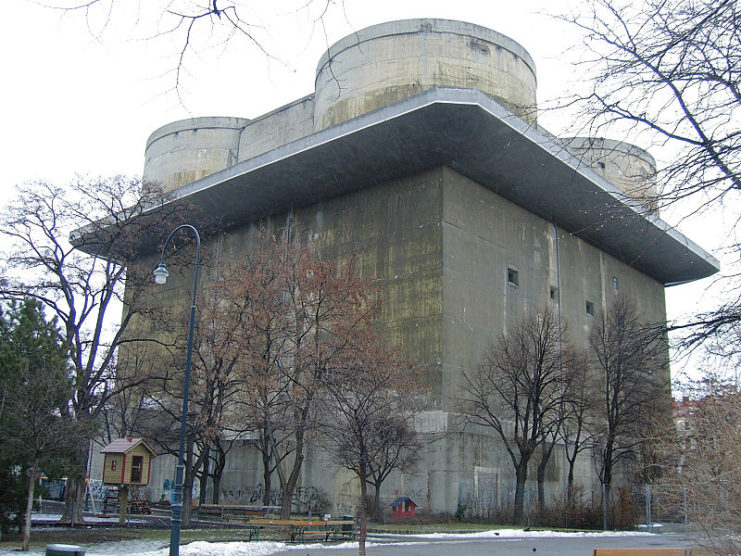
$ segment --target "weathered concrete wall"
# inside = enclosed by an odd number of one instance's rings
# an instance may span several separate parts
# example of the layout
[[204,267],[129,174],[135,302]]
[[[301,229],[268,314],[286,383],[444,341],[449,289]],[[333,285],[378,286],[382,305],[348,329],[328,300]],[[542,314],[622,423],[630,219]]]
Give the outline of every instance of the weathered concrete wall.
[[[523,316],[547,307],[560,312],[570,339],[577,347],[587,349],[590,328],[599,312],[606,310],[615,291],[614,279],[620,290],[634,299],[642,318],[651,323],[665,323],[664,289],[661,284],[587,243],[566,233],[549,222],[509,202],[447,167],[444,171],[443,247],[443,406],[453,411],[460,410],[457,401],[461,387],[462,371],[478,365],[489,343]],[[508,283],[508,268],[518,272],[519,286]],[[586,302],[593,303],[593,317],[586,313]],[[556,300],[551,299],[551,288],[557,288]],[[668,382],[668,367],[662,370]]]
[[[430,410],[418,420],[418,430],[437,439],[425,449],[423,459],[415,471],[394,475],[383,488],[384,497],[391,498],[395,492],[410,496],[426,510],[454,512],[459,503],[485,510],[495,490],[499,504],[508,504],[515,490],[511,462],[493,431],[464,425],[460,406],[462,371],[478,365],[489,342],[524,315],[547,306],[561,311],[574,344],[585,347],[593,318],[586,314],[586,301],[593,302],[595,315],[609,303],[616,277],[620,291],[631,294],[647,321],[663,322],[665,313],[663,286],[625,264],[508,201],[449,168],[441,167],[415,176],[380,185],[270,219],[262,224],[274,232],[283,233],[288,225],[294,241],[319,243],[324,256],[342,263],[356,252],[361,274],[377,278],[384,297],[384,309],[378,327],[388,344],[402,344],[404,357],[419,362],[424,367]],[[347,511],[348,500],[357,500],[357,484],[348,473],[326,473],[333,465],[328,454],[316,446],[308,453],[300,484],[328,492],[333,513]],[[256,226],[235,229],[204,240],[204,256],[209,263],[201,276],[204,289],[224,262],[237,260],[256,247],[260,235]],[[259,455],[246,444],[231,454],[221,489],[235,493],[252,493],[262,482]],[[562,491],[567,467],[562,456],[556,453],[547,474],[549,499]],[[190,276],[175,276],[162,293],[185,306]],[[579,482],[589,489],[596,478],[588,461],[581,463]],[[507,269],[518,271],[519,283],[516,287],[508,283]],[[159,470],[152,475],[155,482],[171,475],[171,471]],[[168,466],[171,458],[157,458],[156,467]],[[556,300],[551,299],[550,288],[559,290]]]
[[658,214],[657,198],[658,194],[656,179],[656,162],[648,152],[634,145],[620,141],[601,138],[587,137],[560,138],[560,141],[589,167],[597,173],[615,185],[628,195],[645,205],[651,212]]
[[[266,225],[268,229],[282,233],[289,224],[292,238],[305,244],[308,240],[319,243],[323,256],[341,263],[346,262],[355,252],[358,257],[358,270],[362,275],[375,278],[382,291],[383,312],[377,328],[390,345],[402,344],[404,357],[425,364],[433,399],[438,400],[441,381],[441,281],[442,231],[440,225],[442,206],[442,169],[439,168],[416,176],[382,185],[295,211],[290,214],[274,217]],[[258,229],[246,227],[232,231],[220,238],[218,259],[223,260],[237,259],[256,241]]]
[[464,22],[439,19],[415,19],[390,22],[363,29],[335,43],[319,61],[315,85],[315,128],[323,129],[434,87],[446,87],[478,89],[531,123],[535,123],[536,91],[535,65],[527,51],[512,39],[484,27]]
[[314,129],[313,121],[314,109],[313,95],[309,95],[250,121],[241,131],[239,142],[239,153],[238,158],[240,162],[254,157],[313,133]]

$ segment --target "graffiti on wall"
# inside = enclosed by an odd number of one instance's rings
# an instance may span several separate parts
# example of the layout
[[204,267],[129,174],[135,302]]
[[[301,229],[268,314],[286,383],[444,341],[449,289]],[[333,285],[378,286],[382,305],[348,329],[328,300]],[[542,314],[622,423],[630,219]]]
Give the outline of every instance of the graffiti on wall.
[[[300,513],[308,511],[315,511],[319,512],[325,510],[329,504],[328,498],[325,491],[316,487],[310,486],[306,487],[297,487],[294,493],[292,501],[292,511]],[[265,491],[264,486],[260,484],[256,486],[249,486],[233,489],[225,489],[221,491],[221,498],[223,503],[229,504],[252,505],[261,505]],[[282,491],[278,488],[270,488],[268,505],[279,506],[282,502]]]
[[108,488],[103,484],[102,480],[90,479],[89,484],[90,492],[96,501],[103,501],[108,495]]

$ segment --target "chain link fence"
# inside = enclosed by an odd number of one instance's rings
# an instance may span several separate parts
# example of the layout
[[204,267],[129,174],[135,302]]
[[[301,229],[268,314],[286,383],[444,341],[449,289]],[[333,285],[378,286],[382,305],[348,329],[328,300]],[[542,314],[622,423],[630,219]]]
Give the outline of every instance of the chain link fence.
[[[647,484],[631,489],[616,487],[611,489],[609,500],[604,500],[602,491],[593,492],[578,488],[574,490],[569,504],[566,489],[561,493],[550,492],[542,515],[538,511],[536,484],[527,483],[523,496],[523,507],[526,525],[603,529],[629,529],[636,528],[655,532],[666,531],[687,531],[689,527],[687,493],[675,485]],[[491,523],[511,523],[513,516],[514,488],[502,483],[498,474],[480,474],[475,481],[459,483],[458,502],[460,517]]]
[[640,524],[649,530],[679,530],[686,531],[689,526],[688,498],[686,490],[674,485],[652,484],[647,484],[633,491],[633,500],[637,512],[642,512],[638,519]]

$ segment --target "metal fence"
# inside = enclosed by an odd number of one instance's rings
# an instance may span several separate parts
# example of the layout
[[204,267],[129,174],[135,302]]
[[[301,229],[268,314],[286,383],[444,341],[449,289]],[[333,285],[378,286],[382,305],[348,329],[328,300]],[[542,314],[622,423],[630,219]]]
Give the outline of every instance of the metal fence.
[[685,489],[681,489],[673,485],[655,484],[647,484],[633,492],[633,498],[636,510],[642,512],[639,520],[645,528],[650,530],[659,529],[685,529],[689,526],[687,493]]
[[[543,515],[538,515],[537,490],[529,480],[524,491],[523,508],[526,524],[584,528],[630,528],[634,526],[651,531],[684,531],[689,527],[687,493],[674,485],[646,484],[631,490],[618,487],[612,488],[608,501],[599,490],[594,492],[581,490],[573,495],[577,498],[571,506],[567,505],[567,492],[565,488],[559,493],[549,492]],[[476,481],[459,483],[458,502],[460,517],[494,523],[509,523],[513,516],[514,486],[502,483],[499,476],[480,475]]]

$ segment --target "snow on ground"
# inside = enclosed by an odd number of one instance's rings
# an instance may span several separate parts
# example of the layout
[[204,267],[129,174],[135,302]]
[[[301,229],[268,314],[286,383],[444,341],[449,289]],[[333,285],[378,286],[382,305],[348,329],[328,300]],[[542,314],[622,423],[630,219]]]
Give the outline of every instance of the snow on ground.
[[[180,551],[181,556],[268,556],[280,551],[295,549],[312,550],[310,549],[327,548],[320,545],[287,545],[281,542],[262,541],[258,542],[213,542],[197,541],[181,546]],[[134,556],[167,556],[169,552],[169,542],[137,541],[124,541],[94,544],[84,546],[86,556],[116,556],[123,555]],[[45,555],[45,549],[28,551],[27,555]],[[0,550],[0,554],[16,554],[18,549]],[[345,542],[344,549],[352,545]]]
[[[59,513],[44,513],[32,512],[32,522],[35,523],[43,522],[50,523],[54,523],[60,520],[63,514]],[[118,516],[112,517],[100,517],[85,514],[85,521],[89,523],[101,523],[118,524]],[[130,524],[144,524],[148,521],[141,519],[130,518],[126,521]]]
[[590,532],[537,530],[527,531],[520,529],[501,529],[467,533],[425,533],[405,535],[405,538],[438,540],[445,539],[476,539],[501,538],[532,538],[555,537],[561,538],[576,537],[635,536],[644,536],[652,534],[645,531],[598,531]]
[[[269,556],[278,552],[293,551],[305,551],[301,556],[312,550],[357,549],[357,542],[327,545],[315,544],[302,544],[298,545],[270,541],[248,542],[215,542],[197,541],[181,546],[180,554],[184,556]],[[399,542],[368,543],[368,547],[377,546],[381,544],[385,546],[415,544],[445,540],[475,540],[499,538],[540,538],[640,536],[652,535],[646,532],[571,532],[549,531],[525,531],[517,529],[501,529],[471,533],[434,533],[410,535],[403,536],[413,542],[398,541],[400,535],[372,535],[373,538],[394,538]],[[123,541],[85,545],[86,556],[115,556],[120,555],[165,556],[169,554],[168,541],[143,541],[129,540]],[[26,553],[33,555],[44,555],[44,550]],[[4,551],[0,550],[0,554],[15,554],[16,550]]]
[[[179,553],[183,556],[268,556],[286,548],[286,544],[279,542],[262,541],[258,542],[216,542],[196,541],[186,545],[182,545]],[[170,549],[166,546],[158,551],[135,553],[143,556],[167,556]],[[101,556],[112,553],[97,553],[92,551],[86,553],[86,556]]]

